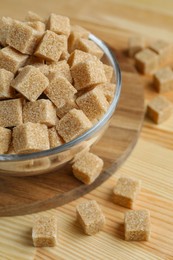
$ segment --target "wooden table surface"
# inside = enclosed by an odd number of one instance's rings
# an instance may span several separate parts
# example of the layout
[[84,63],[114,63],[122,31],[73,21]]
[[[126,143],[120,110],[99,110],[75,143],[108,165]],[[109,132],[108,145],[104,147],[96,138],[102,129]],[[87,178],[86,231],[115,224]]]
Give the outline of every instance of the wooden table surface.
[[[169,120],[159,126],[155,125],[149,120],[146,117],[138,143],[130,157],[116,174],[98,188],[85,196],[62,207],[41,213],[48,215],[54,213],[58,215],[59,229],[59,242],[56,248],[37,249],[32,246],[31,233],[32,223],[34,215],[29,215],[17,217],[4,217],[0,218],[0,260],[25,260],[34,259],[38,260],[57,259],[105,259],[103,260],[114,259],[122,260],[131,259],[135,260],[142,259],[150,260],[163,259],[173,259],[173,115]],[[111,0],[91,1],[73,0],[69,1],[51,0],[47,1],[35,0],[26,1],[18,0],[5,0],[0,2],[0,16],[4,15],[22,19],[28,10],[32,10],[40,14],[45,16],[52,12],[69,16],[73,21],[89,29],[98,36],[119,50],[126,49],[128,38],[132,33],[138,33],[144,35],[149,41],[155,39],[162,38],[168,41],[173,41],[173,1],[169,0]],[[152,227],[152,235],[150,242],[125,242],[123,239],[123,220],[125,209],[115,205],[111,201],[111,194],[116,178],[122,174],[138,178],[142,180],[142,190],[135,208],[146,208],[151,211]],[[102,207],[107,219],[107,223],[103,231],[95,236],[90,237],[83,234],[81,229],[75,221],[75,208],[76,204],[86,199],[96,199]],[[145,87],[145,96],[146,102],[157,94],[152,89],[150,85],[150,79],[144,77]],[[173,93],[170,92],[164,95],[173,102]]]

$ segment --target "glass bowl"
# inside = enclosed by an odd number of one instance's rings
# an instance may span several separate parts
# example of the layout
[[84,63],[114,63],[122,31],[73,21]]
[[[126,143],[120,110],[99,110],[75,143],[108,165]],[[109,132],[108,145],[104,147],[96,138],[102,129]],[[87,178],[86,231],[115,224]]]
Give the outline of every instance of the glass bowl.
[[28,176],[41,174],[56,170],[60,167],[69,162],[73,160],[74,156],[80,152],[87,150],[95,143],[99,140],[109,125],[110,120],[117,106],[119,100],[121,89],[121,74],[119,66],[117,61],[113,54],[107,45],[101,40],[94,35],[90,33],[89,39],[96,43],[104,52],[104,58],[103,56],[104,63],[112,66],[114,71],[112,83],[116,83],[115,94],[112,102],[107,111],[104,115],[99,122],[96,123],[93,127],[77,138],[73,140],[58,147],[51,149],[39,152],[28,154],[8,154],[0,155],[0,175],[9,176]]

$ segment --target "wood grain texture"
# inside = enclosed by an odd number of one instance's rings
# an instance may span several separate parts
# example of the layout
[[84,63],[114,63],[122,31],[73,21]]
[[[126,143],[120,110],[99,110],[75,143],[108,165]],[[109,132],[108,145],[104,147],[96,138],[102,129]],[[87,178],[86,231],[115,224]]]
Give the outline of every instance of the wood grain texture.
[[[48,215],[53,213],[57,214],[59,225],[59,245],[55,248],[36,249],[32,246],[31,235],[31,228],[35,214],[18,217],[0,217],[0,234],[1,238],[0,249],[0,259],[20,260],[75,259],[94,259],[137,260],[141,259],[148,260],[173,260],[173,176],[172,172],[173,166],[173,116],[163,124],[158,126],[154,125],[149,119],[145,118],[140,138],[131,156],[117,173],[103,184],[91,192],[79,199],[56,209],[40,213]],[[131,34],[138,33],[146,36],[148,41],[159,38],[163,38],[169,41],[173,41],[172,25],[173,23],[173,2],[169,0],[118,0],[85,1],[78,0],[68,1],[52,0],[44,2],[40,0],[37,1],[8,0],[0,2],[0,15],[6,15],[22,18],[27,10],[34,10],[45,16],[52,11],[70,16],[73,20],[89,29],[99,37],[106,41],[122,53],[127,47],[128,38]],[[112,189],[116,181],[117,177],[122,174],[138,178],[142,180],[142,190],[135,206],[136,209],[145,208],[151,210],[152,230],[152,235],[150,242],[136,242],[130,243],[123,240],[123,221],[125,209],[112,203],[111,198]],[[96,199],[102,207],[107,219],[107,223],[103,231],[96,236],[90,237],[84,235],[80,227],[75,221],[75,208],[76,204],[86,199]],[[140,76],[145,89],[145,97],[146,103],[157,94],[153,89],[151,78]],[[121,66],[123,70],[135,73],[135,68],[129,68],[129,63],[133,64],[133,61],[121,56]],[[173,91],[163,95],[173,102]],[[129,79],[132,88],[133,84]]]

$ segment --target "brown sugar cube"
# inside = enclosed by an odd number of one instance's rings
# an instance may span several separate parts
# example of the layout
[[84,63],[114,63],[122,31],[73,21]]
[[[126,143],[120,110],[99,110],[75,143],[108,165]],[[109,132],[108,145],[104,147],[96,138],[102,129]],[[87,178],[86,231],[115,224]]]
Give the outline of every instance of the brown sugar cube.
[[95,200],[91,200],[79,204],[76,208],[77,217],[77,221],[79,222],[83,229],[86,235],[93,235],[97,233],[102,230],[105,223],[105,217],[100,207]]
[[27,16],[25,18],[26,21],[30,21],[33,22],[38,21],[45,22],[45,19],[40,16],[36,13],[31,11],[28,11]]
[[159,124],[165,121],[171,116],[172,112],[172,106],[171,102],[164,97],[162,96],[157,96],[156,98],[152,99],[149,103],[147,107],[147,113],[148,117],[149,117],[157,124]]
[[71,29],[70,25],[70,21],[68,17],[54,14],[53,12],[52,14],[50,14],[47,26],[48,30],[49,30],[61,35],[66,35],[68,37],[70,33]]
[[64,60],[68,61],[68,60],[70,56],[69,52],[68,51],[64,51],[61,55],[60,57],[60,61]]
[[46,124],[49,127],[57,124],[58,119],[56,115],[56,111],[55,107],[50,100],[42,99],[41,99],[34,102],[28,102],[24,105],[23,110],[23,119],[24,123],[29,122]]
[[81,38],[77,41],[76,45],[76,49],[78,49],[91,54],[96,56],[99,59],[101,59],[104,53],[93,41],[86,39]]
[[43,34],[35,30],[29,26],[25,23],[20,22],[16,21],[13,21],[12,25],[10,27],[9,34],[8,32],[6,43],[10,46],[24,54],[32,54],[34,51],[42,35]]
[[103,166],[103,160],[93,153],[87,152],[82,156],[78,158],[72,166],[74,176],[79,180],[84,183],[86,184],[90,184],[94,182],[95,180],[100,174],[102,170]]
[[8,46],[0,50],[0,68],[3,68],[13,73],[16,73],[19,68],[23,66],[26,62],[28,57],[28,55],[25,55],[20,53],[12,48]]
[[74,94],[77,92],[76,90],[69,82],[66,78],[59,76],[61,77],[55,77],[51,80],[50,81],[49,85],[45,90],[44,92],[47,96],[55,105],[58,108],[64,105],[66,101],[66,100],[70,100],[74,98]]
[[46,28],[45,23],[44,23],[40,21],[35,21],[31,22],[27,22],[27,25],[31,27],[37,31],[44,33]]
[[111,82],[113,75],[113,67],[105,64],[103,64],[106,78],[107,78],[107,82]]
[[170,60],[170,63],[173,56],[172,54],[173,52],[173,46],[169,43],[166,42],[162,40],[159,40],[155,41],[151,46],[150,44],[150,49],[152,50],[159,55],[159,65],[162,66],[166,65]]
[[39,97],[49,84],[49,81],[46,76],[39,71],[40,70],[32,66],[29,65],[22,69],[22,70],[12,82],[12,87],[14,88],[29,100],[32,101],[36,101],[38,97]]
[[34,54],[36,56],[45,59],[49,61],[58,61],[63,51],[67,51],[67,37],[63,35],[58,35],[55,33],[51,31],[47,30],[44,35]]
[[[95,61],[97,60],[97,57],[89,53],[83,52],[85,51],[77,50],[77,49],[73,51],[70,56],[68,60],[68,63],[70,66],[71,67],[81,62],[83,62],[89,60],[89,59]],[[105,66],[104,69],[105,71]]]
[[57,131],[55,127],[52,127],[48,129],[49,133],[50,148],[54,148],[59,146],[63,144],[64,143],[61,137],[59,136]]
[[29,153],[36,152],[49,149],[50,147],[49,139],[48,130],[47,126],[43,124],[27,122],[27,123],[16,126],[13,130],[13,146],[16,153]]
[[69,65],[68,64],[65,60],[64,61],[60,61],[56,63],[53,63],[49,65],[49,78],[53,78],[55,75],[55,77],[60,76],[65,77],[71,84],[72,82],[72,78]]
[[111,103],[113,99],[115,94],[116,84],[114,83],[105,83],[103,84],[98,85],[94,88],[97,89],[98,89],[98,90],[103,92],[104,96],[105,96],[107,101],[108,101],[109,105]]
[[59,105],[59,108],[58,106],[56,112],[58,117],[61,118],[66,114],[72,109],[75,108],[77,109],[78,107],[75,101],[75,99],[67,99],[63,100],[65,101],[64,103]]
[[59,134],[63,139],[66,142],[68,142],[76,138],[81,135],[85,132],[92,127],[92,123],[90,121],[81,110],[78,110],[74,108],[75,109],[70,110],[65,116],[60,119],[57,125],[57,130]]
[[85,114],[89,119],[92,123],[93,122],[100,119],[105,113],[107,111],[109,104],[106,99],[103,93],[97,89],[93,89],[85,93],[76,99],[76,102],[79,107]]
[[10,146],[11,140],[11,130],[3,127],[0,127],[0,154],[3,154],[8,152]]
[[54,216],[48,216],[50,217],[44,216],[37,216],[35,220],[32,231],[32,235],[33,243],[35,247],[52,247],[56,246],[57,242],[57,218]]
[[166,68],[162,68],[155,73],[154,78],[154,85],[156,89],[159,93],[162,93],[173,90],[173,72],[171,68],[169,67],[164,67]]
[[7,36],[10,29],[10,27],[12,23],[13,20],[11,18],[7,17],[2,17],[0,20],[0,43],[2,46],[6,46],[7,45],[6,42]]
[[11,82],[14,77],[14,74],[4,69],[0,69],[0,99],[10,98],[14,97],[14,89],[10,86]]
[[0,126],[5,127],[11,127],[16,126],[22,124],[22,99],[13,99],[11,100],[6,100],[0,101]]
[[113,202],[117,204],[127,208],[133,208],[134,204],[140,190],[141,184],[142,183],[138,180],[132,178],[124,177],[120,177],[117,182],[115,187],[113,191]]
[[129,57],[133,58],[135,54],[144,49],[145,47],[145,41],[143,37],[139,36],[133,36],[129,38],[128,45],[128,53]]
[[39,69],[39,71],[47,77],[49,76],[49,66],[47,64],[37,63],[38,64],[33,64],[33,66]]
[[153,74],[157,69],[159,65],[159,55],[157,54],[153,51],[149,49],[144,49],[136,54],[135,57],[136,66],[139,71],[144,74]]
[[98,59],[98,61],[94,61],[88,60],[89,61],[82,62],[75,65],[71,68],[71,73],[72,77],[74,80],[74,87],[78,90],[86,88],[97,84],[106,82],[107,79],[106,78],[103,65]]
[[72,26],[71,27],[71,31],[70,35],[68,39],[68,45],[69,51],[70,53],[77,47],[75,46],[77,42],[80,38],[83,38],[88,39],[89,35],[89,31],[80,26],[76,25]]
[[125,240],[130,241],[148,241],[150,237],[151,229],[150,216],[150,212],[147,210],[133,210],[125,212],[125,217],[124,221],[125,229]]

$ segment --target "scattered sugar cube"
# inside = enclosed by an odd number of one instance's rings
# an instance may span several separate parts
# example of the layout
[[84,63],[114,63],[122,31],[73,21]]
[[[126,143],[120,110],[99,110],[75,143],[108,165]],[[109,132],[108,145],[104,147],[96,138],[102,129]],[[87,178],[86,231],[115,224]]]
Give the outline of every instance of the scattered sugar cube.
[[173,72],[171,68],[169,67],[164,67],[166,68],[162,68],[155,73],[154,78],[154,85],[156,89],[159,93],[167,92],[168,91],[173,90]]
[[64,61],[60,61],[56,63],[53,63],[49,65],[49,78],[53,78],[55,75],[55,77],[60,76],[65,77],[71,84],[72,82],[72,78],[69,65],[68,64],[65,60]]
[[159,63],[159,55],[157,54],[153,51],[149,49],[144,49],[136,54],[135,57],[136,66],[141,73],[146,74],[152,74],[158,69]]
[[0,69],[0,99],[10,98],[14,97],[14,89],[10,86],[12,85],[10,85],[13,78],[14,78],[14,74],[9,71],[8,71],[4,69]]
[[6,42],[7,36],[9,32],[10,28],[11,25],[13,20],[11,18],[7,17],[2,17],[0,20],[0,43],[2,46],[6,46],[7,45]]
[[32,21],[30,22],[38,21],[45,22],[45,19],[40,16],[36,13],[31,11],[28,11],[27,16],[25,18],[26,21]]
[[52,127],[48,129],[49,133],[50,148],[54,148],[59,146],[63,144],[64,143],[61,137],[59,136],[57,131],[55,127]]
[[59,76],[61,77],[55,77],[50,81],[49,85],[45,90],[44,92],[47,96],[56,106],[58,108],[62,106],[66,103],[66,100],[71,100],[74,98],[74,94],[77,92],[76,90],[69,82],[66,78]]
[[49,217],[45,216],[37,216],[35,220],[32,231],[32,235],[33,243],[35,247],[52,247],[56,246],[57,242],[57,218],[54,216]]
[[131,178],[125,177],[120,177],[117,182],[115,187],[113,191],[113,202],[117,204],[127,208],[133,208],[134,204],[135,201],[139,193],[141,185],[141,183],[139,180]]
[[74,108],[75,109],[70,110],[65,116],[60,119],[57,125],[57,130],[59,134],[64,140],[66,142],[68,142],[83,134],[85,132],[92,127],[92,123],[90,121],[81,110],[78,110]]
[[104,69],[106,78],[107,78],[107,82],[111,82],[113,75],[113,67],[105,64],[103,64]]
[[3,68],[13,73],[16,73],[19,68],[23,66],[26,62],[28,57],[28,55],[25,55],[20,53],[12,48],[8,46],[0,50],[0,68]]
[[57,124],[58,119],[56,115],[56,111],[55,107],[50,100],[42,99],[41,99],[34,102],[28,102],[24,105],[23,110],[23,119],[24,123],[29,122],[46,124],[49,127]]
[[74,87],[78,90],[86,88],[97,84],[106,82],[107,79],[106,78],[103,65],[98,59],[98,61],[94,61],[88,60],[89,61],[82,62],[75,65],[71,68],[71,73],[72,77],[74,80]]
[[145,48],[145,41],[143,37],[139,36],[133,36],[129,38],[128,45],[128,51],[129,57],[134,57],[134,55]]
[[3,127],[0,127],[0,154],[3,154],[8,152],[10,146],[11,140],[11,130]]
[[76,208],[77,218],[78,221],[82,227],[84,231],[87,235],[93,235],[97,233],[102,230],[105,223],[105,216],[104,216],[100,207],[95,200],[91,200],[79,204]]
[[47,30],[44,35],[34,54],[34,55],[47,60],[54,61],[58,61],[63,51],[67,51],[67,37],[63,35],[58,35],[55,33],[51,31]]
[[77,41],[76,45],[76,49],[78,49],[91,54],[96,56],[99,59],[101,59],[104,53],[93,41],[86,39],[81,38]]
[[109,106],[109,104],[106,99],[103,93],[104,92],[98,91],[100,90],[96,88],[87,92],[80,96],[76,99],[76,102],[79,107],[85,114],[89,119],[92,122],[94,122],[98,120],[104,115],[107,110]]
[[27,123],[16,126],[13,130],[13,146],[16,153],[29,153],[36,152],[49,149],[50,147],[49,139],[48,130],[47,126],[43,124],[27,122]]
[[45,23],[44,23],[40,21],[35,21],[31,22],[27,22],[27,25],[31,27],[37,31],[44,33],[46,28]]
[[61,118],[66,114],[72,109],[75,108],[77,109],[78,107],[75,101],[75,99],[67,99],[63,100],[65,101],[64,103],[59,105],[59,107],[57,107],[57,111],[56,109],[57,115],[60,119]]
[[70,21],[68,17],[54,14],[53,12],[49,17],[49,18],[47,26],[48,30],[52,31],[58,34],[66,35],[68,37],[70,34],[71,29],[70,25]]
[[147,110],[147,115],[157,124],[159,124],[165,121],[171,116],[172,112],[172,106],[171,102],[164,97],[162,96],[157,96],[148,103]]
[[125,229],[125,240],[130,241],[148,241],[150,237],[151,230],[150,223],[150,212],[147,210],[133,210],[125,212],[125,217],[124,221]]
[[162,66],[166,65],[170,60],[170,63],[172,58],[173,46],[169,43],[168,43],[163,40],[159,40],[155,41],[152,45],[151,43],[150,48],[152,50],[159,55],[159,65]]
[[103,160],[93,153],[88,152],[84,154],[82,155],[84,156],[79,157],[72,166],[74,176],[81,181],[86,184],[90,184],[95,181],[95,180],[100,174],[102,170],[103,166]]
[[28,100],[32,101],[36,101],[37,99],[43,92],[49,84],[49,81],[46,76],[39,71],[39,69],[38,69],[33,66],[27,65],[29,66],[24,67],[22,70],[12,82],[12,87],[14,88],[28,99]]
[[68,45],[69,51],[70,53],[77,47],[75,46],[77,42],[80,38],[83,38],[88,39],[89,35],[89,31],[88,31],[82,27],[77,25],[73,25],[75,26],[71,26],[71,31],[70,35],[68,39]]
[[24,54],[32,54],[34,51],[42,35],[40,32],[38,32],[29,26],[25,23],[20,22],[16,21],[13,21],[12,25],[10,27],[9,34],[8,32],[6,43],[10,46]]
[[11,100],[6,100],[0,101],[0,126],[5,127],[11,127],[16,126],[22,124],[22,99],[13,99]]
[[[83,52],[85,51],[78,50],[74,50],[71,54],[68,60],[68,63],[70,66],[71,67],[81,62],[82,62],[86,61],[90,59],[94,61],[98,60],[97,59],[97,57],[89,53]],[[104,69],[105,71],[105,68]]]
[[98,89],[98,90],[103,92],[104,96],[105,96],[107,101],[108,101],[109,105],[111,103],[113,99],[115,94],[116,84],[114,83],[105,83],[103,84],[98,85],[94,88],[97,89]]

